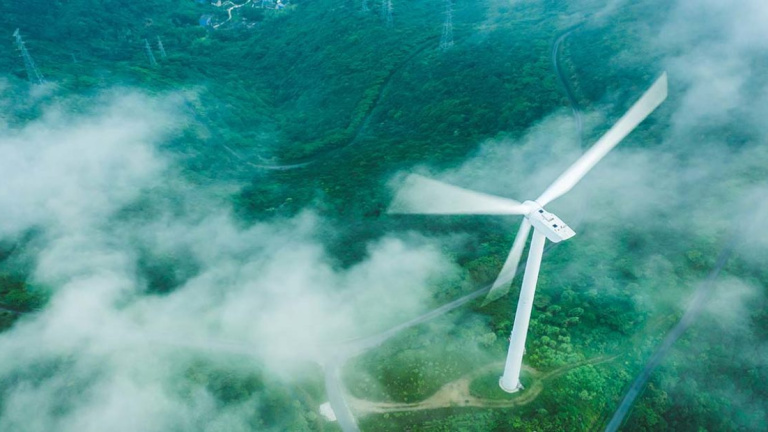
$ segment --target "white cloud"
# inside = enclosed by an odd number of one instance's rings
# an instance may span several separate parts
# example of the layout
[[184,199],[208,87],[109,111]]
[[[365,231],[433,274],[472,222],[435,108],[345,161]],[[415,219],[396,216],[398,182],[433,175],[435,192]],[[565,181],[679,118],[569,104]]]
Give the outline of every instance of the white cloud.
[[[292,219],[242,227],[216,189],[190,185],[178,176],[171,158],[157,149],[182,123],[173,97],[155,98],[126,92],[104,96],[86,113],[69,114],[67,105],[47,107],[43,116],[18,130],[6,129],[0,141],[0,163],[4,184],[0,194],[0,238],[14,238],[35,229],[34,246],[27,253],[34,264],[32,277],[38,285],[50,287],[53,296],[43,311],[23,318],[0,336],[0,430],[146,430],[247,430],[259,398],[222,407],[202,385],[194,386],[193,395],[180,395],[179,386],[195,352],[228,352],[251,359],[253,371],[265,367],[270,375],[289,380],[292,373],[321,358],[334,343],[384,328],[423,310],[430,303],[432,285],[457,271],[432,242],[417,237],[385,238],[369,245],[368,258],[349,268],[337,268],[316,236],[322,220],[308,211]],[[172,275],[174,267],[189,267],[173,291],[164,295],[150,294],[142,266],[157,260]]]

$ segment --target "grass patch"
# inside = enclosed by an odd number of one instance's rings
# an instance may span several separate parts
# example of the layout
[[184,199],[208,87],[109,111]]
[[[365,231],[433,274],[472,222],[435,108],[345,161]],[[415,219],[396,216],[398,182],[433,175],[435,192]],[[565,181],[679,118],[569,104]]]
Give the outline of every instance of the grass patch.
[[[494,371],[485,373],[474,379],[470,384],[470,394],[478,398],[494,400],[508,400],[522,394],[524,394],[525,390],[511,394],[502,390],[499,385],[499,380],[500,376],[498,371]],[[526,371],[521,372],[521,381],[525,389],[529,389],[532,385],[534,381],[533,375]]]

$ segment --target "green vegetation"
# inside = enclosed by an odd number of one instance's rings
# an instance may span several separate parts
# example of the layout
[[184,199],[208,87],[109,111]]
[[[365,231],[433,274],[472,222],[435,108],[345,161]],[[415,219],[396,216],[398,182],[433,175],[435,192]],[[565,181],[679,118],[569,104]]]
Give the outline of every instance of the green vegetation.
[[45,290],[38,287],[31,286],[22,278],[16,275],[0,273],[0,330],[8,329],[22,314],[33,312],[43,306],[47,300],[48,294]]
[[[470,384],[469,390],[471,395],[481,399],[498,400],[512,400],[525,394],[525,392],[520,392],[513,394],[506,393],[500,388],[499,384],[500,374],[498,370],[494,370],[473,378]],[[536,379],[527,371],[523,370],[520,379],[525,389],[530,389]]]
[[22,279],[12,275],[0,274],[0,306],[4,308],[22,313],[32,311],[42,306],[45,300],[43,295],[37,290],[30,286]]
[[[436,170],[456,167],[488,140],[516,139],[545,116],[569,105],[551,70],[551,45],[556,36],[575,23],[568,5],[549,1],[500,6],[478,1],[455,4],[456,48],[443,54],[438,49],[442,2],[420,0],[398,9],[394,30],[387,30],[375,14],[361,14],[356,2],[300,1],[281,13],[245,7],[235,12],[236,19],[215,30],[199,26],[200,15],[212,14],[221,22],[226,15],[221,8],[188,0],[44,1],[0,3],[0,28],[9,35],[18,26],[43,74],[57,86],[47,98],[76,95],[84,105],[92,95],[115,86],[139,88],[153,94],[176,92],[184,99],[186,128],[166,146],[182,160],[185,177],[201,184],[236,180],[246,186],[232,198],[232,206],[243,224],[292,216],[311,206],[332,225],[321,238],[340,268],[350,266],[364,258],[368,242],[389,233],[415,230],[430,236],[467,235],[460,249],[450,252],[466,272],[460,282],[434,288],[432,303],[438,306],[493,280],[515,233],[480,217],[448,219],[384,217],[392,193],[386,185],[394,174],[424,165]],[[363,430],[528,430],[547,431],[599,429],[665,333],[679,317],[679,310],[698,281],[707,275],[726,234],[716,227],[693,238],[670,227],[675,215],[660,214],[651,226],[585,224],[578,241],[557,246],[547,256],[536,297],[525,362],[549,377],[539,397],[518,408],[452,408],[371,415],[359,420]],[[724,334],[709,320],[693,330],[654,376],[625,425],[627,430],[739,430],[765,427],[754,413],[768,398],[763,382],[768,378],[759,350],[736,356],[746,346],[760,346],[768,336],[768,305],[763,295],[737,334]],[[483,307],[479,301],[425,325],[414,327],[349,362],[343,371],[350,394],[366,400],[411,403],[427,399],[441,387],[501,359],[505,354],[517,292],[515,287],[508,297]],[[564,67],[582,106],[591,107],[609,98],[628,102],[658,72],[662,53],[636,43],[637,35],[669,9],[656,1],[624,7],[613,21],[579,28],[563,46]],[[289,387],[254,372],[204,357],[188,367],[178,390],[192,394],[194,386],[203,386],[222,405],[243,403],[258,394],[264,400],[253,413],[252,428],[273,427],[284,430],[333,430],[337,427],[317,417],[316,408],[325,398],[319,369]],[[21,314],[43,307],[50,293],[28,283],[29,269],[17,263],[18,251],[0,252],[0,329],[8,329]],[[166,295],[195,274],[195,264],[185,256],[161,256],[145,250],[137,268],[152,295]],[[16,108],[2,119],[14,128],[40,115],[40,106],[28,100],[23,65],[12,49],[0,50],[0,70],[8,78],[7,91]],[[637,148],[651,144],[670,126],[662,113],[621,145]],[[475,397],[499,400],[509,396],[497,390],[498,370],[473,379],[469,388]],[[725,272],[745,276],[763,291],[768,284],[768,273],[753,263],[733,259]],[[160,36],[169,55],[153,69],[143,54],[144,38],[153,44]],[[256,165],[310,163],[299,170],[266,170]],[[643,63],[605,64],[625,51]],[[720,131],[729,144],[740,142],[740,132]],[[727,392],[738,383],[738,404]],[[626,107],[616,105],[608,115],[614,117]],[[583,364],[558,376],[558,368]],[[604,363],[586,364],[590,360],[611,358]]]
[[[441,386],[466,375],[483,366],[494,358],[481,347],[488,347],[496,341],[495,334],[483,330],[485,326],[470,315],[462,313],[459,317],[454,316],[407,330],[382,346],[350,362],[345,380],[349,386],[349,390],[354,396],[372,400],[391,401],[411,403],[423,400],[434,394]],[[451,325],[454,318],[459,324],[455,326]]]
[[325,396],[322,384],[316,377],[320,376],[317,371],[303,378],[301,387],[274,382],[269,376],[249,366],[254,363],[238,357],[222,357],[214,355],[195,359],[189,362],[179,386],[176,390],[188,398],[193,398],[198,386],[202,386],[215,397],[216,403],[222,407],[244,405],[250,405],[249,427],[253,430],[262,430],[268,428],[287,430],[335,430],[324,425],[324,421],[316,411]]

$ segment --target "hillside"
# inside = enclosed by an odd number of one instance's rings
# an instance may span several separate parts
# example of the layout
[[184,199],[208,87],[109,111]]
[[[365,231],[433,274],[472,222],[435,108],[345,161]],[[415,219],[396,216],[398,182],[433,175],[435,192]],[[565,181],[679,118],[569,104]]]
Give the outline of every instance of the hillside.
[[[23,353],[0,368],[0,430],[89,430],[136,419],[127,430],[340,430],[317,411],[329,395],[328,366],[344,343],[375,335],[488,285],[497,275],[517,230],[517,218],[393,216],[385,212],[404,173],[415,171],[478,190],[521,199],[532,198],[602,134],[664,69],[671,75],[670,98],[566,198],[552,207],[577,229],[577,237],[546,251],[524,361],[536,392],[515,402],[495,393],[491,371],[505,356],[520,279],[507,297],[485,306],[480,298],[404,330],[340,364],[339,382],[358,404],[351,407],[362,430],[592,430],[604,428],[630,384],[683,313],[724,249],[733,250],[708,304],[657,369],[623,425],[624,430],[759,430],[764,426],[766,321],[766,240],[730,226],[733,216],[762,220],[767,134],[762,123],[765,57],[754,33],[729,32],[749,8],[726,15],[705,7],[700,20],[688,23],[685,2],[650,1],[609,7],[594,1],[452,2],[453,47],[440,50],[446,2],[434,0],[394,3],[392,25],[387,25],[380,2],[339,0],[296,0],[279,10],[264,2],[211,4],[192,0],[31,0],[0,3],[0,27],[8,36],[0,58],[5,189],[0,198],[8,213],[0,219],[0,350]],[[467,388],[474,405],[419,405],[450,385]],[[31,84],[11,34],[17,28],[46,83]],[[714,28],[730,46],[717,48],[706,36]],[[113,406],[129,404],[132,410],[110,416]],[[730,52],[728,68],[711,59]],[[19,406],[39,406],[40,419]]]

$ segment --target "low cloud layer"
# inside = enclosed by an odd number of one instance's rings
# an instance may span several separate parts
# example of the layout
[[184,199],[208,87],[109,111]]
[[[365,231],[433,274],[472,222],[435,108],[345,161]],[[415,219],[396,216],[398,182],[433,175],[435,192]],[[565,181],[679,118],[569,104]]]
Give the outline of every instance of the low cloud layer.
[[[323,359],[337,342],[383,329],[423,310],[431,299],[430,285],[457,271],[434,244],[418,237],[384,238],[368,246],[368,258],[349,268],[338,269],[317,238],[318,226],[324,222],[309,211],[291,219],[242,227],[216,191],[189,184],[178,175],[173,158],[158,148],[185,125],[175,97],[153,98],[130,92],[116,92],[99,98],[88,111],[74,114],[65,106],[49,105],[42,116],[18,129],[4,128],[0,142],[0,165],[4,186],[0,192],[0,239],[27,242],[27,247],[17,259],[31,263],[30,280],[52,293],[46,309],[21,318],[12,329],[0,334],[0,430],[56,431],[119,430],[250,430],[247,421],[259,404],[259,398],[221,408],[202,385],[182,395],[177,391],[194,352],[214,352],[241,355],[243,365],[289,382],[293,373]],[[158,283],[168,292],[157,293]]]
[[[262,403],[258,396],[222,407],[204,386],[184,387],[184,373],[194,352],[229,352],[242,358],[242,368],[264,369],[288,382],[294,372],[325,355],[334,343],[385,328],[425,309],[431,300],[431,285],[458,272],[433,241],[416,236],[383,238],[369,245],[367,258],[350,268],[339,269],[317,238],[322,219],[308,211],[292,219],[241,226],[218,191],[190,184],[179,175],[173,156],[159,149],[186,125],[174,96],[159,98],[123,91],[98,97],[89,109],[74,115],[66,104],[47,103],[42,117],[16,129],[0,120],[0,239],[29,246],[13,258],[30,264],[30,282],[52,293],[46,309],[24,317],[0,337],[0,430],[57,431],[90,431],[249,430],[248,416]],[[646,41],[662,52],[672,81],[672,95],[664,108],[672,120],[654,148],[618,147],[568,195],[550,206],[566,222],[587,230],[593,240],[612,239],[621,230],[666,232],[719,246],[730,232],[738,239],[737,253],[761,266],[768,247],[766,230],[734,229],[733,221],[768,221],[768,126],[768,87],[759,60],[768,46],[768,7],[764,1],[750,0],[729,5],[719,1],[677,0],[660,33]],[[571,118],[564,111],[547,117],[518,141],[485,142],[474,158],[452,171],[430,174],[454,184],[522,200],[535,198],[582,150]],[[709,309],[720,328],[744,327],[751,300],[765,296],[763,287],[732,277],[717,292]],[[601,12],[601,21],[627,3],[616,0]],[[587,113],[587,125],[595,128],[606,122],[600,114]],[[671,266],[661,250],[646,261]],[[736,122],[741,126],[738,138],[721,133]],[[0,109],[12,106],[0,98]]]

